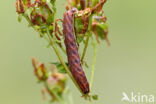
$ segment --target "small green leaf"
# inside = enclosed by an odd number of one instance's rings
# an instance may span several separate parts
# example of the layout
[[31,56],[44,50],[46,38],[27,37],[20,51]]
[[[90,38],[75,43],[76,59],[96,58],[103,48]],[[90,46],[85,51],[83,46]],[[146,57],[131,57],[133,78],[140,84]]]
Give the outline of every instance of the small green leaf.
[[[65,73],[63,74],[67,73],[62,64],[61,64],[57,62],[58,63],[51,63],[55,65],[56,65],[57,68],[59,73]],[[65,64],[68,66],[68,63]]]
[[106,35],[106,31],[108,31],[108,24],[102,23],[97,23],[93,31],[95,35],[96,33],[101,39],[105,39],[107,34]]
[[45,33],[47,29],[47,28],[46,24],[41,24],[40,28],[42,33]]
[[97,31],[99,36],[100,36],[101,39],[105,39],[105,34],[106,36],[105,31],[108,27],[107,24],[99,24],[97,27]]
[[98,100],[98,95],[94,94],[96,95],[92,95],[93,100]]
[[41,28],[37,25],[32,26],[35,28],[33,29],[39,30]]
[[75,25],[76,33],[80,33],[84,28],[84,25],[81,18],[76,18],[75,21]]
[[86,68],[89,68],[88,64],[84,61],[84,64]]
[[51,4],[54,5],[55,5],[56,0],[50,0]]
[[21,22],[22,20],[22,14],[19,14],[18,17],[18,22]]
[[82,42],[84,38],[84,34],[77,34],[76,39],[77,43],[81,43]]

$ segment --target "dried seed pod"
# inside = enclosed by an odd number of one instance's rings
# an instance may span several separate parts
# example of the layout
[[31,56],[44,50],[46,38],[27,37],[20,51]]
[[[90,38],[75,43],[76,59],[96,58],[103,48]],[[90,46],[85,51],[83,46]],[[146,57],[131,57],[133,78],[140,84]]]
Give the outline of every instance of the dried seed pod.
[[64,13],[63,24],[63,33],[65,38],[65,42],[67,54],[69,67],[72,74],[74,78],[78,84],[84,94],[90,93],[89,92],[89,85],[86,77],[81,65],[80,59],[78,51],[78,46],[77,48],[76,40],[74,34],[73,20],[74,18],[74,10],[68,10],[68,11]]
[[20,13],[24,13],[25,12],[24,7],[23,1],[21,0],[17,0],[15,6],[16,4],[16,10],[20,15]]
[[47,70],[44,64],[39,62],[34,58],[32,58],[32,64],[34,68],[34,72],[37,78],[41,81],[48,79],[47,78],[46,73],[47,75]]

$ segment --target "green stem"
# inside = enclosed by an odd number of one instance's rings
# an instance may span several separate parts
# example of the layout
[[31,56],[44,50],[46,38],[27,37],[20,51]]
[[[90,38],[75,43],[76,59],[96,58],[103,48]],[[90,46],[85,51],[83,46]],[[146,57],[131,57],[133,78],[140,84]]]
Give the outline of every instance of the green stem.
[[89,41],[89,39],[92,33],[91,34],[92,24],[92,14],[89,19],[89,24],[87,32],[87,37],[85,43],[85,44],[81,58],[81,62],[83,65],[85,55],[86,53]]
[[84,58],[86,53],[89,41],[90,35],[88,35],[86,39],[85,45],[83,51],[81,58],[81,62],[83,63],[84,62]]
[[93,44],[93,57],[92,66],[90,80],[90,90],[92,88],[94,76],[95,70],[96,59],[97,51],[97,43],[95,41]]
[[51,44],[60,62],[63,66],[69,76],[72,80],[75,85],[83,96],[83,92],[81,90],[79,86],[73,77],[67,66],[64,61],[61,55],[60,54],[60,53],[57,48],[56,45],[53,40],[48,30],[47,29],[47,33]]
[[61,50],[62,50],[65,55],[66,55],[66,50],[58,44],[56,45],[59,46]]
[[[30,26],[32,26],[33,29],[40,34],[43,34],[37,30],[33,27],[33,25],[28,16],[24,14],[25,15],[23,15],[28,22]],[[63,52],[63,53],[67,54],[66,53],[65,49],[61,47],[58,45]],[[49,39],[47,37],[43,36],[43,38],[49,42]],[[54,27],[54,29],[55,29],[55,28]],[[54,30],[53,29],[53,31],[54,31]]]

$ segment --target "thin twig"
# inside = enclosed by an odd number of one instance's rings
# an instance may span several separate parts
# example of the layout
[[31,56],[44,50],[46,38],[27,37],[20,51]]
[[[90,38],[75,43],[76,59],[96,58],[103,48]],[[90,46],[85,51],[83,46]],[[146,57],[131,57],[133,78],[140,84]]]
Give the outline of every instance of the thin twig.
[[90,90],[92,88],[94,76],[95,70],[96,59],[97,51],[97,45],[96,41],[94,42],[93,43],[93,55],[92,66],[90,80]]
[[87,32],[88,33],[87,36],[85,43],[85,44],[81,58],[81,63],[85,62],[84,61],[84,58],[86,54],[87,49],[89,41],[89,39],[92,33],[91,32],[92,27],[91,29],[92,25],[92,14],[89,19],[89,24]]
[[90,35],[88,35],[86,39],[85,44],[81,58],[81,62],[83,63],[86,52],[88,46]]

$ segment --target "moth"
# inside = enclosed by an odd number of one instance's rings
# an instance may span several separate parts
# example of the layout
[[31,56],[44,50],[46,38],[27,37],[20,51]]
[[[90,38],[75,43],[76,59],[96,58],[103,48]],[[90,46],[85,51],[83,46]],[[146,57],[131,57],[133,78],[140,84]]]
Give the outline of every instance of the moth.
[[69,67],[72,74],[74,78],[78,84],[83,93],[86,94],[90,92],[88,91],[90,91],[88,82],[82,67],[81,65],[80,58],[78,51],[78,49],[74,32],[74,14],[75,10],[73,9],[71,9],[69,10],[64,13],[63,20],[63,32],[65,39],[64,41],[66,48],[67,55]]

